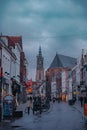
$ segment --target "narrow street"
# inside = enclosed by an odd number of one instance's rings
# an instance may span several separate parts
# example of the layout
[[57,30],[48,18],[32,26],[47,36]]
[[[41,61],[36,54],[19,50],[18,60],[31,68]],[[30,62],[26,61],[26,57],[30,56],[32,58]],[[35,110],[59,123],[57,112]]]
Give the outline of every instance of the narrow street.
[[0,130],[87,130],[87,28],[87,0],[37,0],[0,0]]
[[1,130],[3,130],[3,129],[4,128],[4,130],[9,130],[13,129],[11,130],[55,130],[53,129],[58,130],[87,130],[87,126],[84,121],[82,117],[82,114],[78,111],[72,106],[67,105],[69,104],[62,102],[64,103],[59,103],[55,102],[57,103],[51,104],[51,107],[49,111],[47,112],[45,112],[40,115],[41,114],[37,114],[33,115],[32,113],[32,109],[30,112],[30,116],[29,114],[28,116],[26,112],[23,117],[17,120],[16,120],[9,125],[11,126],[1,128],[0,129]]

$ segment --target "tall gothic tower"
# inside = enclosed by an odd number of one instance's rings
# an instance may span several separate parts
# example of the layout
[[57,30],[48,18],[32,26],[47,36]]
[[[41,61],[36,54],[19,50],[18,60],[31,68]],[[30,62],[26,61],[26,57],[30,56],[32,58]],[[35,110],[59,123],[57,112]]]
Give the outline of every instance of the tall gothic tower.
[[40,46],[39,48],[39,54],[37,56],[37,61],[36,74],[36,81],[41,82],[44,80],[44,70],[43,63],[44,59],[42,55],[41,48]]

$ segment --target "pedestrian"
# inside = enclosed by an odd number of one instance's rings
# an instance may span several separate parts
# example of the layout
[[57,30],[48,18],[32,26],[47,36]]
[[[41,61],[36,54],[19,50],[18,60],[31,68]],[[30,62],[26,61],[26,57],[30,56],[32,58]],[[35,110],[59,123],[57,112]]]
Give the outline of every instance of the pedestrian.
[[81,107],[83,106],[83,97],[81,95],[80,99]]
[[34,97],[33,104],[33,115],[34,113],[37,109],[37,99],[38,98]]
[[30,100],[32,103],[32,97],[30,95]]
[[55,97],[53,97],[53,103],[55,103]]
[[29,97],[27,100],[27,108],[28,116],[30,114],[30,110],[32,101],[31,101]]

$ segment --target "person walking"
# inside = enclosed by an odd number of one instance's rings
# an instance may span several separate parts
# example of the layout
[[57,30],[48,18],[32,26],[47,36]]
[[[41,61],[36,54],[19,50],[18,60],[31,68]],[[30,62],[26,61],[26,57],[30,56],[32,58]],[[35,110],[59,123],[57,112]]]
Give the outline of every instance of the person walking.
[[83,106],[83,97],[81,95],[80,99],[81,107]]
[[28,98],[27,101],[27,108],[28,116],[30,114],[30,110],[32,102],[30,98]]
[[55,103],[55,97],[53,97],[53,103]]

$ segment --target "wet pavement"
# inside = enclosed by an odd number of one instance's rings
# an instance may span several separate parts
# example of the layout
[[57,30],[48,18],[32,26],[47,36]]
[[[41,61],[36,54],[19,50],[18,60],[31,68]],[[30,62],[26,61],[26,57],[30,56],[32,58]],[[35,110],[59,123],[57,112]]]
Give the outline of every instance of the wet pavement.
[[0,130],[55,130],[53,129],[58,130],[87,130],[87,123],[86,125],[83,119],[83,114],[77,110],[74,106],[71,106],[64,102],[62,103],[57,103],[51,104],[51,109],[49,111],[45,112],[44,111],[41,115],[38,113],[34,115],[33,114],[31,109],[30,114],[29,116],[27,113],[26,114],[25,112],[23,117],[18,119],[13,122],[9,122],[9,126],[7,125],[6,127],[5,125],[0,128]]

